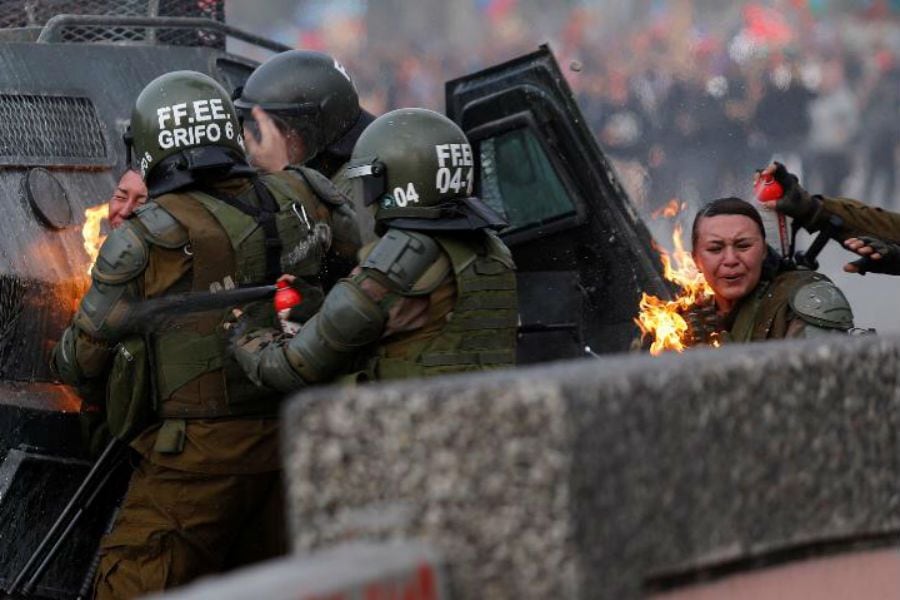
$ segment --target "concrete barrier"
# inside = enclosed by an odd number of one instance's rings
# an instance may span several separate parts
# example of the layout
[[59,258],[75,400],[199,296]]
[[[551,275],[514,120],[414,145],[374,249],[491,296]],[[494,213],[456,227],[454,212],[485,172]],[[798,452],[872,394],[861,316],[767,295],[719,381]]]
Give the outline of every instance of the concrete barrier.
[[290,518],[296,552],[306,553],[346,539],[423,538],[434,544],[448,562],[453,598],[628,598],[709,575],[856,544],[885,544],[900,530],[900,359],[900,339],[835,337],[818,341],[747,345],[661,357],[616,356],[500,373],[344,389],[314,389],[295,397],[285,412],[284,446]]
[[369,543],[365,542],[341,544],[303,558],[291,556],[250,567],[222,576],[209,577],[162,595],[149,596],[146,600],[244,600],[256,598],[262,600],[447,600],[444,583],[445,577],[440,559],[434,550],[426,544],[410,541],[396,541],[385,543]]

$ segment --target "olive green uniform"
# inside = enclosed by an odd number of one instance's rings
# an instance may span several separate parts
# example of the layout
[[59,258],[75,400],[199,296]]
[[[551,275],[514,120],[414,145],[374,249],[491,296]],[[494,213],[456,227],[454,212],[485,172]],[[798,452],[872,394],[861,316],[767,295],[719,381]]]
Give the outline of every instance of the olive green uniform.
[[842,226],[839,233],[841,241],[848,238],[866,235],[873,236],[891,242],[900,243],[900,214],[887,211],[879,207],[872,207],[853,199],[816,196],[819,204],[814,216],[810,220],[810,230],[819,230],[830,216],[837,216],[842,220]]
[[802,338],[837,332],[845,332],[854,326],[852,312],[841,291],[825,276],[817,272],[805,270],[782,270],[772,277],[762,280],[753,291],[739,302],[725,320],[725,341],[739,343],[789,338]]
[[333,380],[356,381],[399,379],[513,366],[515,362],[517,315],[516,281],[510,252],[494,234],[487,231],[432,235],[392,229],[364,251],[361,265],[327,295],[321,310],[292,339],[279,338],[271,329],[254,331],[237,344],[236,355],[250,378],[260,385],[286,391]]
[[[276,416],[279,395],[252,385],[226,353],[227,335],[223,326],[231,311],[212,311],[179,319],[165,329],[138,336],[128,333],[127,303],[189,291],[206,291],[234,285],[261,285],[268,269],[267,242],[261,223],[221,199],[228,198],[258,209],[262,203],[250,177],[230,178],[201,193],[194,189],[163,195],[136,211],[133,218],[110,235],[93,270],[93,284],[54,354],[54,366],[67,383],[80,384],[110,375],[107,404],[111,430],[130,442],[140,456],[114,528],[103,540],[95,591],[97,598],[123,598],[180,585],[200,576],[282,553],[285,549]],[[274,218],[282,245],[280,267],[296,276],[315,279],[326,251],[354,254],[359,244],[348,224],[338,197],[314,193],[305,174],[287,171],[258,178],[279,206]],[[272,324],[276,316],[267,301],[251,309],[253,323]]]

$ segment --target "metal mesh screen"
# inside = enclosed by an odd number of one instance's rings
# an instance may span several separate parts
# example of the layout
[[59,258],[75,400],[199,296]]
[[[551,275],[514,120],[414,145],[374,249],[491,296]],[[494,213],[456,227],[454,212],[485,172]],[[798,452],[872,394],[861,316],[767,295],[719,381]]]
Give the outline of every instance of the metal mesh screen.
[[[178,17],[199,17],[225,22],[224,0],[0,0],[0,28],[33,27],[45,25],[50,18],[59,14],[151,17],[155,16]],[[66,27],[62,42],[127,42],[156,43],[175,45],[224,47],[224,35],[210,31],[179,29],[150,29],[139,27],[79,26]]]
[[0,161],[8,163],[11,159],[18,164],[56,164],[73,160],[93,162],[107,158],[107,148],[100,121],[93,104],[88,98],[10,94],[0,94]]

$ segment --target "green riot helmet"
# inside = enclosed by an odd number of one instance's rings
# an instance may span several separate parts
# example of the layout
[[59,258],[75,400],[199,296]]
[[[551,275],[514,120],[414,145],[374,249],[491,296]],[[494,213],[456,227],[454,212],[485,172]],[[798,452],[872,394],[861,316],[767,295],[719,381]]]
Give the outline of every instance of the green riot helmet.
[[[341,146],[347,146],[344,152],[345,159],[349,155],[356,137],[348,134],[362,121],[367,124],[373,119],[360,108],[358,93],[346,69],[335,59],[327,54],[304,50],[293,50],[276,55],[258,67],[250,76],[243,87],[236,91],[235,105],[245,123],[253,123],[251,109],[258,105],[279,123],[298,133],[303,138],[306,152],[303,162],[308,162],[322,152],[329,150],[336,154],[341,154]],[[351,140],[349,144],[340,144],[345,137]]]
[[132,113],[131,128],[133,163],[149,186],[161,163],[172,157],[179,156],[184,159],[182,167],[187,171],[205,166],[210,160],[243,162],[245,153],[243,140],[236,113],[229,95],[219,83],[207,75],[192,71],[176,71],[161,76],[150,82],[138,96]]
[[392,220],[391,226],[433,229],[478,229],[483,227],[502,228],[505,224],[500,217],[478,199],[472,197],[474,178],[474,159],[472,149],[464,133],[453,121],[438,113],[425,109],[409,108],[396,110],[379,117],[366,128],[355,146],[347,171],[347,177],[354,182],[354,192],[360,202],[375,207],[375,218],[380,221]]

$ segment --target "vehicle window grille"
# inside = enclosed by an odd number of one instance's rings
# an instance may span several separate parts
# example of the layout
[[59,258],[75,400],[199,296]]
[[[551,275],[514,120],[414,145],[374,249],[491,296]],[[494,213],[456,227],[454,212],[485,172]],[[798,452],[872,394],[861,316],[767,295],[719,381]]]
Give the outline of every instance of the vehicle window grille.
[[[0,28],[39,27],[45,25],[51,17],[61,14],[149,17],[157,16],[172,17],[199,17],[225,22],[224,1],[220,0],[5,0],[0,3]],[[152,42],[171,45],[224,47],[224,36],[219,32],[176,29],[151,29],[140,27],[79,26],[65,27],[62,42],[138,42],[143,43]]]
[[61,41],[68,43],[108,43],[117,42],[150,43],[177,46],[224,48],[225,36],[219,32],[197,28],[154,28],[132,27],[112,27],[104,25],[87,25],[79,24],[67,26],[62,29]]
[[93,103],[88,98],[76,97],[8,94],[0,94],[0,160],[13,158],[25,165],[30,160],[40,163],[52,162],[56,159],[82,159],[96,162],[107,157],[107,146],[102,127]]

